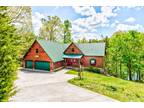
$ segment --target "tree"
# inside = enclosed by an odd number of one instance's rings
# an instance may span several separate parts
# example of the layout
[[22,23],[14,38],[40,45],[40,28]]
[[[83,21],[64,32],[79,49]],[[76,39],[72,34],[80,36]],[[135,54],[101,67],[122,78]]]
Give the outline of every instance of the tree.
[[17,29],[18,30],[20,30],[18,31],[22,33],[25,32],[33,32],[32,21],[32,11],[30,6],[12,6],[8,7],[8,11],[7,9],[8,15],[9,15],[11,19],[13,24],[16,25]]
[[108,61],[106,57],[106,61],[111,63],[108,65],[112,68],[108,69],[111,70],[112,74],[115,76],[119,77],[120,76],[119,71],[120,71],[119,68],[119,64],[121,64],[121,59],[122,61],[121,55],[122,57],[121,53],[122,55],[121,50],[122,47],[120,46],[122,45],[122,41],[121,41],[124,35],[124,33],[120,31],[115,33],[114,33],[112,37],[111,37],[109,41],[109,45],[107,49],[108,49],[107,52],[108,53],[107,56],[109,58]]
[[15,94],[15,89],[14,82],[16,78],[17,72],[16,73],[18,66],[18,56],[19,52],[20,36],[19,37],[16,33],[16,29],[12,23],[12,22],[6,11],[7,11],[7,7],[5,7],[1,6],[0,9],[0,101],[8,101],[11,96]]
[[84,38],[78,40],[78,43],[88,43],[90,41],[86,40],[85,36]]
[[96,43],[100,41],[97,39],[89,39],[89,43]]
[[72,42],[71,35],[71,26],[72,28],[70,21],[69,20],[65,20],[64,23],[64,38],[63,43],[68,43]]
[[48,16],[47,19],[43,18],[41,19],[42,25],[42,27],[40,29],[40,38],[41,38],[52,41],[61,41],[62,39],[62,23],[59,17],[55,16]]
[[[142,76],[144,71],[144,64],[143,59],[144,55],[143,50],[144,52],[144,47],[143,43],[144,39],[144,34],[137,31],[131,30],[130,31],[126,31],[124,32],[120,31],[113,34],[113,36],[109,39],[108,56],[106,59],[107,59],[108,63],[107,67],[109,71],[109,73],[118,77],[119,77],[130,80],[138,80],[138,81],[142,80],[140,76]],[[137,79],[135,79],[135,77],[137,74]]]
[[23,56],[27,51],[30,46],[33,42],[35,38],[35,36],[33,32],[32,19],[32,11],[30,6],[10,6],[12,7],[8,7],[7,12],[7,13],[11,19],[12,24],[14,24],[17,29],[16,30],[17,33],[20,37],[21,35],[21,45],[20,58],[24,57]]

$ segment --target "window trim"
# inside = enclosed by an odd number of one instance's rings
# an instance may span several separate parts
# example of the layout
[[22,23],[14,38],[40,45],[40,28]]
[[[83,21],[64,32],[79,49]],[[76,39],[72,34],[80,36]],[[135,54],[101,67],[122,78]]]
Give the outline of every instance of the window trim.
[[[90,65],[96,65],[96,59],[94,58],[90,59]],[[95,63],[91,63],[92,60],[94,60],[95,62]]]

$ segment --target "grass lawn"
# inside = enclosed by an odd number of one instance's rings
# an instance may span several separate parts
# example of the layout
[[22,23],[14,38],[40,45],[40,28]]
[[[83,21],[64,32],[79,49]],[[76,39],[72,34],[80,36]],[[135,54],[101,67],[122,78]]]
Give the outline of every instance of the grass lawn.
[[[83,80],[79,80],[79,78],[74,78],[68,81],[69,83],[85,88],[98,93],[108,96],[123,102],[127,102],[131,101],[136,102],[144,102],[144,84],[140,83],[133,82],[124,80],[110,76],[106,76],[99,74],[89,72],[85,71],[83,73]],[[66,73],[68,74],[77,74],[77,71],[71,70]]]

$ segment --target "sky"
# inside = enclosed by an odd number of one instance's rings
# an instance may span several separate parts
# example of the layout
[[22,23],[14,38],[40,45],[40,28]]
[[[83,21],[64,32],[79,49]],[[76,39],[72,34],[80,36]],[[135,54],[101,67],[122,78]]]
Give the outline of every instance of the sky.
[[106,6],[83,6],[49,6],[47,7],[43,6],[41,7],[36,6],[32,7],[32,17],[34,29],[35,34],[38,35],[39,33],[39,28],[42,26],[41,23],[40,19],[42,18],[46,18],[48,16],[57,16],[61,18],[62,22],[68,19],[72,24],[72,37],[74,40],[83,39],[81,38],[92,39],[101,39],[101,37],[110,36],[108,37],[112,36],[113,33],[120,30],[124,31],[131,30],[137,30],[143,32],[144,32],[144,7],[128,7]]

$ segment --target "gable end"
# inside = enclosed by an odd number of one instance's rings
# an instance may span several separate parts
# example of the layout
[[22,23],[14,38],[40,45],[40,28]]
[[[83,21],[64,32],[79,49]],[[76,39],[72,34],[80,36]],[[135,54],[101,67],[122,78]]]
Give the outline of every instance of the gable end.
[[64,52],[64,54],[83,54],[83,52],[72,42],[66,49]]
[[[33,44],[31,46],[25,55],[24,54],[23,60],[28,57],[27,56],[29,56],[28,54],[30,53],[31,54],[31,57],[30,57],[32,59],[32,58],[34,59],[33,57],[38,56],[37,58],[35,58],[37,61],[39,58],[40,60],[43,59],[44,62],[46,60],[46,61],[52,61],[52,59],[50,58],[50,56],[46,53],[45,49],[40,44],[36,39]],[[38,49],[39,50],[39,53],[37,55],[35,51],[35,49]],[[34,56],[32,57],[32,56]],[[44,59],[44,58],[46,58]]]

